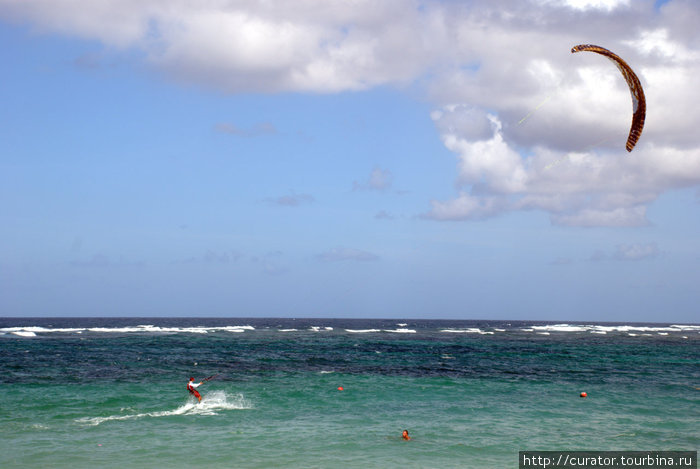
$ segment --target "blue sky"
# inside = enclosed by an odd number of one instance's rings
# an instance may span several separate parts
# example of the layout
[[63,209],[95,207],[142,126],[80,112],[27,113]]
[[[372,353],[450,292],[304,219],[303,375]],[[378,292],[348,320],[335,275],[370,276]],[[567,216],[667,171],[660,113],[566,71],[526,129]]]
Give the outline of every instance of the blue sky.
[[[523,8],[524,2],[416,2],[399,0],[349,7],[347,2],[301,2],[306,8],[269,10],[252,1],[223,6],[217,2],[106,1],[12,2],[0,0],[0,311],[0,316],[282,316],[698,322],[700,263],[700,113],[693,104],[700,98],[692,73],[700,68],[700,43],[693,18],[700,18],[700,8],[695,2],[533,1],[515,19],[506,13]],[[594,41],[624,55],[640,75],[648,100],[647,126],[634,152],[623,150],[631,116],[629,94],[617,69],[596,54],[569,54],[572,45]]]

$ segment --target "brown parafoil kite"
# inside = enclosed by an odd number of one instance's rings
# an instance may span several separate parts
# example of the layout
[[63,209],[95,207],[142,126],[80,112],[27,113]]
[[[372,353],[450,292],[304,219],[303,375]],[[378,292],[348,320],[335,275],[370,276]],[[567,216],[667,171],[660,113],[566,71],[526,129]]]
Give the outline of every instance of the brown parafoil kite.
[[631,152],[638,140],[642,132],[644,124],[646,111],[646,102],[642,86],[637,76],[628,64],[624,60],[614,53],[609,50],[599,46],[590,44],[575,45],[571,50],[572,53],[583,51],[588,51],[600,54],[608,58],[615,63],[625,79],[629,87],[633,103],[633,115],[632,122],[626,145],[627,152]]

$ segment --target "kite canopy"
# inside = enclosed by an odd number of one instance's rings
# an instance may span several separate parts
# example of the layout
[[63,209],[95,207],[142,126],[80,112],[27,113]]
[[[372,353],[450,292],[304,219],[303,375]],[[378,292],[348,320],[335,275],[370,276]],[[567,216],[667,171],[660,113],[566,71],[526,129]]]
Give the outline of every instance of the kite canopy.
[[641,135],[644,125],[646,110],[646,102],[642,86],[637,76],[628,64],[624,60],[614,53],[600,46],[589,44],[575,45],[571,50],[572,53],[583,51],[588,51],[597,53],[603,55],[615,63],[625,79],[629,87],[633,103],[633,115],[632,122],[626,145],[627,152],[631,152]]

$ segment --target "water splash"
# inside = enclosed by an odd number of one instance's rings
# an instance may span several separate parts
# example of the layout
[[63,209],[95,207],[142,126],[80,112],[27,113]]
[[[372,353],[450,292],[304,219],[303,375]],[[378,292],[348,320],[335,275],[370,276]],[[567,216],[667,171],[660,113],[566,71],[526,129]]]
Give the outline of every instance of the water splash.
[[121,421],[145,418],[153,418],[183,415],[217,415],[220,411],[249,409],[253,408],[252,404],[241,394],[237,394],[232,396],[223,391],[213,391],[205,395],[201,402],[197,403],[190,399],[187,403],[175,409],[171,410],[141,413],[109,416],[105,417],[85,417],[74,420],[78,423],[90,426],[96,426],[108,421]]

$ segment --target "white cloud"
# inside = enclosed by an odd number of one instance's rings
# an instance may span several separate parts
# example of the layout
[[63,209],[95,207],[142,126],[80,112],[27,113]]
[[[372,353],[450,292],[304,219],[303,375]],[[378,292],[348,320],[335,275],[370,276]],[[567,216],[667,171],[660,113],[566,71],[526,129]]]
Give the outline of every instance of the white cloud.
[[[445,146],[456,154],[458,194],[450,200],[434,201],[427,217],[440,220],[478,220],[517,210],[540,210],[548,213],[554,224],[584,226],[638,226],[647,224],[647,206],[666,191],[700,184],[700,135],[694,128],[700,120],[700,93],[693,78],[700,70],[696,34],[671,34],[672,26],[682,19],[667,13],[655,13],[650,3],[637,2],[633,4],[620,3],[629,19],[613,8],[561,16],[555,8],[523,13],[517,19],[493,16],[487,32],[476,26],[476,17],[461,17],[464,50],[473,49],[475,44],[485,52],[473,51],[479,58],[477,67],[454,71],[437,78],[433,85],[432,99],[444,103],[431,114]],[[569,48],[592,39],[624,56],[637,72],[645,88],[648,112],[645,129],[636,148],[630,155],[623,149],[631,121],[632,107],[626,84],[615,66],[597,54],[569,54]],[[689,3],[679,2],[687,7],[676,11],[678,16],[688,15]],[[491,131],[484,136],[484,120],[491,120]],[[625,27],[633,17],[640,25],[636,28]],[[594,34],[580,34],[585,27]]]
[[384,191],[390,188],[393,181],[393,177],[391,171],[379,167],[375,167],[371,172],[366,182],[353,181],[353,190],[367,190]]
[[539,3],[549,6],[561,6],[571,8],[575,10],[580,10],[597,9],[610,11],[621,6],[628,6],[631,0],[540,0]]
[[643,244],[621,245],[617,246],[613,258],[617,260],[628,261],[636,261],[655,257],[660,253],[656,243],[649,243],[647,244]]
[[443,31],[440,8],[421,8],[418,2],[411,0],[358,0],[350,1],[306,0],[267,2],[244,0],[234,2],[219,0],[30,0],[24,1],[0,0],[0,16],[23,22],[28,21],[38,30],[96,39],[116,49],[136,49],[144,53],[149,62],[168,71],[178,79],[203,83],[232,92],[258,91],[263,92],[294,91],[327,92],[364,89],[386,83],[409,81],[421,73],[441,55],[439,45],[449,46]]
[[[136,50],[139,56],[177,80],[199,83],[229,92],[305,92],[326,93],[412,83],[422,84],[434,105],[433,120],[445,146],[457,155],[457,192],[451,200],[433,201],[428,217],[436,219],[482,219],[516,210],[539,210],[548,213],[553,223],[588,226],[636,226],[646,224],[647,206],[667,190],[700,185],[699,89],[696,78],[700,73],[700,42],[697,35],[700,7],[695,1],[672,0],[658,7],[653,0],[530,0],[453,2],[405,0],[371,1],[300,0],[293,2],[194,0],[0,0],[0,17],[30,23],[34,29],[100,40],[108,50]],[[625,83],[616,67],[599,55],[588,53],[570,54],[573,44],[595,42],[620,54],[635,69],[644,86],[648,109],[645,129],[635,150],[628,155],[623,148],[631,119],[631,102]],[[377,167],[368,181],[355,186],[381,190],[391,185],[391,175]],[[231,124],[220,124],[219,131],[240,135],[258,134],[262,129],[241,129]]]

